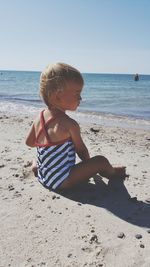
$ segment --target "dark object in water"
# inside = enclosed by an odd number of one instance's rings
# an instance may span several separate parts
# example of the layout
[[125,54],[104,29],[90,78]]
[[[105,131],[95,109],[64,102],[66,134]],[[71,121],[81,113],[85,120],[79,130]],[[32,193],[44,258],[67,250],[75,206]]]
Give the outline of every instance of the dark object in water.
[[139,75],[137,74],[135,74],[134,79],[135,81],[139,81]]

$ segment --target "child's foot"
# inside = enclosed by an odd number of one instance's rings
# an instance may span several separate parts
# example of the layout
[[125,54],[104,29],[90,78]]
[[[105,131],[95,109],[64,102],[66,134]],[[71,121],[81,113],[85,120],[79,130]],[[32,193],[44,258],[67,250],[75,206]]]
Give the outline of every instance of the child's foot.
[[33,171],[35,177],[39,176],[38,175],[38,171],[37,167],[36,162],[34,159],[31,167],[32,172]]
[[125,177],[127,177],[126,171],[126,167],[122,166],[123,167],[114,167],[114,172],[109,178],[110,180],[115,179],[119,178],[117,179],[123,179],[124,181]]
[[114,167],[114,174],[109,177],[109,179],[108,186],[115,189],[119,188],[123,184],[126,177],[130,177],[126,174],[126,167]]

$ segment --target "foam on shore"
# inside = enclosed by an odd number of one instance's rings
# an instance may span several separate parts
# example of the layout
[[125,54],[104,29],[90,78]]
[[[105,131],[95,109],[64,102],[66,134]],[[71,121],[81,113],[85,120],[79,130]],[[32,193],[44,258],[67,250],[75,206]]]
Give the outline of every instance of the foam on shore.
[[[111,114],[91,112],[85,111],[77,111],[75,112],[67,112],[70,116],[80,123],[82,123],[86,125],[90,125],[92,123],[103,126],[111,126],[127,128],[139,129],[150,130],[150,120],[148,120],[137,118],[125,116],[119,116]],[[33,105],[20,103],[5,101],[1,101],[0,104],[1,107],[0,112],[7,113],[15,115],[19,114],[36,116],[39,111],[45,108],[44,104],[39,103],[41,104]]]

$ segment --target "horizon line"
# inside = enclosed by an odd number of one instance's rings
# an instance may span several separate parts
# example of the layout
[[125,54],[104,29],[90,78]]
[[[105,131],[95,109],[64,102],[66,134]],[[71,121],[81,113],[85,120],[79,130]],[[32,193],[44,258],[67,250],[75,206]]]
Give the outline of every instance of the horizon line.
[[[137,73],[139,72],[135,73],[129,73],[117,72],[119,73],[115,72],[81,72],[81,74],[104,74],[119,75],[136,75],[134,74],[143,75],[150,75],[150,72],[149,74],[147,73]],[[0,68],[0,74],[2,74],[2,72],[12,71],[17,72],[40,72],[40,73],[43,71],[39,70],[25,70],[9,69],[3,69],[1,70]]]

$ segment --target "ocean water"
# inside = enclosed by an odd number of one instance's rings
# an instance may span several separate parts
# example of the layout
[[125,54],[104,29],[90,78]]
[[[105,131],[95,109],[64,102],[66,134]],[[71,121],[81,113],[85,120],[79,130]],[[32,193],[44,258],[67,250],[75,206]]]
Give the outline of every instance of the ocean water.
[[[92,122],[101,125],[113,125],[126,127],[150,129],[150,75],[140,75],[139,81],[134,81],[133,75],[123,74],[97,74],[87,73],[83,75],[85,83],[82,95],[82,101],[79,108],[76,112],[68,112],[71,116],[80,122],[90,123]],[[4,71],[0,70],[0,111],[5,112],[30,114],[35,114],[44,107],[44,105],[39,96],[39,84],[40,72],[22,71]]]

